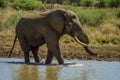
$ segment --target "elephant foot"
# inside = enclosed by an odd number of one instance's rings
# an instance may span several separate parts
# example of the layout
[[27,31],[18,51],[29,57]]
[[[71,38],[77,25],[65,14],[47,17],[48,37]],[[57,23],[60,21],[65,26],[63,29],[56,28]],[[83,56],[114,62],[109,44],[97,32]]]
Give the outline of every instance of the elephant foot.
[[57,62],[59,63],[59,65],[65,64],[64,63],[64,61],[62,60]]
[[59,65],[63,65],[64,63],[65,62],[61,62],[60,64],[59,62]]
[[44,63],[47,65],[52,63],[48,61],[47,61]]
[[25,64],[29,64],[30,62],[30,60],[29,59],[25,59]]
[[45,62],[46,66],[47,65],[52,63],[52,58],[48,58],[48,56]]
[[25,64],[30,64],[30,61],[25,61]]
[[36,63],[40,63],[40,60],[38,59],[35,60]]

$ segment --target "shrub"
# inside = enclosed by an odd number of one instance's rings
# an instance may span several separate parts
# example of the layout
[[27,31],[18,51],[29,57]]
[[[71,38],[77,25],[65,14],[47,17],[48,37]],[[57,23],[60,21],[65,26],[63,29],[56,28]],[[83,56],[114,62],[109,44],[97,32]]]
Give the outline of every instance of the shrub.
[[120,0],[110,0],[109,5],[109,7],[114,8],[114,7],[117,8],[120,6]]
[[7,0],[0,0],[0,7],[4,7],[2,8],[7,7]]
[[96,2],[94,6],[99,8],[103,8],[107,7],[106,1],[104,0],[100,0]]
[[10,2],[14,2],[14,0],[7,0]]
[[91,0],[82,0],[81,2],[81,6],[86,7],[91,7],[93,5],[93,1]]
[[69,4],[75,6],[80,6],[80,4],[81,0],[69,0]]
[[0,32],[2,29],[2,25],[3,27],[2,22],[2,21],[0,21]]
[[39,9],[43,8],[43,6],[41,2],[37,0],[15,0],[13,3],[12,7],[16,9],[20,9],[27,10]]
[[69,4],[69,0],[56,0],[56,3],[61,4]]
[[79,6],[80,4],[80,0],[54,0],[54,3],[53,0],[39,0],[43,2],[41,3],[52,3],[65,4],[70,5]]
[[116,16],[118,16],[116,17],[120,19],[120,8],[117,12]]

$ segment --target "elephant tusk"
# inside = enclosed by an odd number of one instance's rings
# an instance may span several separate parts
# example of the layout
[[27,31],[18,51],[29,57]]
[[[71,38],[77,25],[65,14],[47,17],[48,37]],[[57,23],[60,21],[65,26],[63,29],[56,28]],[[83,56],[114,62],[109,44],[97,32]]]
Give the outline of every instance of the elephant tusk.
[[78,36],[74,36],[75,40],[80,44],[85,47],[86,46],[87,48],[88,45],[80,41],[77,37]]
[[74,37],[77,42],[83,46],[84,46],[85,51],[92,56],[96,56],[97,54],[90,51],[90,48],[89,50],[88,45],[82,42],[75,36],[76,37]]

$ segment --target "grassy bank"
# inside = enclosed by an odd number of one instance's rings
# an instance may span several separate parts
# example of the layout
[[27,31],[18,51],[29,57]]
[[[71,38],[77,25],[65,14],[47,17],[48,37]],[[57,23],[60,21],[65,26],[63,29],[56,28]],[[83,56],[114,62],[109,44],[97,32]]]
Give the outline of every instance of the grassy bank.
[[[33,10],[38,11],[40,12],[45,11],[49,9],[62,7],[63,8],[74,11],[78,16],[81,23],[82,23],[82,27],[88,35],[89,39],[90,39],[91,43],[96,44],[115,44],[119,45],[120,43],[120,10],[119,6],[120,4],[118,4],[119,0],[113,1],[115,0],[79,0],[71,1],[73,0],[68,1],[66,0],[60,1],[62,0],[57,0],[58,2],[56,3],[64,4],[68,4],[66,5],[54,5],[52,6],[48,4],[42,4],[42,2],[37,0],[8,0],[10,1],[4,0],[0,0],[0,40],[6,41],[4,40],[8,39],[12,40],[11,39],[14,35],[15,33],[15,26],[19,20],[22,16],[23,15],[27,12]],[[66,36],[62,38],[61,42],[65,43],[74,42],[74,40],[68,36],[66,38]],[[96,5],[99,6],[99,7],[94,6]],[[10,37],[11,35],[12,37]],[[74,4],[71,4],[72,3]],[[77,3],[79,4],[76,4]],[[72,5],[74,6],[71,6]]]

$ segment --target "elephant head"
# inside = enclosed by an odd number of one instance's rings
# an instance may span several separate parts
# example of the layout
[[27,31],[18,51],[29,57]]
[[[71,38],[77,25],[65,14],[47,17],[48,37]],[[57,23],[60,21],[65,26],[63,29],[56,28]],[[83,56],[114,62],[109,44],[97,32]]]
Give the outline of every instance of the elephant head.
[[88,37],[82,29],[81,26],[81,24],[78,17],[75,13],[71,11],[61,10],[58,10],[51,12],[51,14],[49,14],[47,18],[48,18],[48,22],[53,28],[54,29],[59,33],[63,34],[64,33],[68,34],[74,38],[78,43],[82,45],[87,53],[93,56],[96,55],[96,54],[91,51],[90,50],[88,47],[89,41]]

